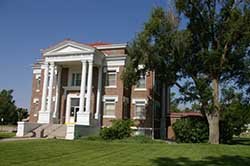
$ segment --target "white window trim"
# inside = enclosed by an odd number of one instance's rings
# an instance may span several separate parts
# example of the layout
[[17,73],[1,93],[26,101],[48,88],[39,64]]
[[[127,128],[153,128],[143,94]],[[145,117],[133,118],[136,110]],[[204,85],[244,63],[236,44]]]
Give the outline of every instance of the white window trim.
[[132,100],[132,104],[136,104],[136,102],[145,102],[145,105],[149,103],[148,102],[147,99],[141,98],[135,98],[133,99]]
[[36,84],[37,87],[37,82],[39,78],[40,80],[40,84],[38,89],[36,86],[36,92],[40,92],[41,84],[41,80],[42,82],[41,78],[41,74],[40,73],[36,73],[38,74],[35,74]]
[[[105,104],[107,100],[114,100],[114,104],[116,104],[118,101],[118,96],[103,96],[103,100],[102,100],[104,104]],[[116,116],[114,115],[103,115],[103,118],[116,118]],[[116,106],[115,107],[116,109]]]
[[[146,106],[148,102],[147,101],[146,99],[140,99],[136,98],[138,99],[132,99],[132,104],[134,104],[134,110],[132,111],[135,111],[136,106],[136,102],[144,102],[144,104],[139,104],[145,106]],[[133,119],[136,120],[145,120],[146,119],[145,115],[144,117],[140,117],[134,116]]]
[[33,102],[34,104],[38,104],[39,103],[39,99],[37,98],[33,98]]
[[114,115],[103,115],[103,118],[116,118],[116,116]]
[[145,65],[143,64],[139,64],[138,67],[139,71],[140,70],[145,68]]
[[145,88],[134,88],[134,91],[147,91],[147,89]]
[[111,96],[105,95],[104,97],[103,95],[103,100],[101,101],[105,102],[107,100],[115,100],[115,102],[118,102],[118,96]]
[[118,66],[116,67],[108,67],[104,68],[104,73],[106,73],[108,71],[116,71],[118,74],[119,70],[119,67]]
[[[135,91],[147,91],[146,86],[147,88],[147,75],[146,72],[144,77],[145,79],[145,87],[143,88],[138,88],[136,84],[134,90]],[[144,67],[144,65],[139,65],[138,67],[139,69],[143,69]]]
[[34,69],[33,72],[33,74],[41,74],[41,69]]
[[118,74],[117,74],[119,71],[119,67],[106,67],[108,68],[104,68],[104,73],[107,73],[109,71],[116,71],[115,83],[117,83],[114,85],[106,86],[105,84],[105,88],[117,88],[117,84],[118,79],[117,78]]

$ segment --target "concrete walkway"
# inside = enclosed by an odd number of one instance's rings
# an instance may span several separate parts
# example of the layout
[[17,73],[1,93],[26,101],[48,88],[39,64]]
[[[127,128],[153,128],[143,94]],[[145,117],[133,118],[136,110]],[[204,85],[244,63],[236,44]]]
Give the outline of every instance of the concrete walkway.
[[6,142],[17,141],[30,140],[41,139],[45,139],[43,138],[38,138],[32,137],[32,138],[18,137],[12,137],[14,138],[10,138],[0,139],[0,144],[2,142]]

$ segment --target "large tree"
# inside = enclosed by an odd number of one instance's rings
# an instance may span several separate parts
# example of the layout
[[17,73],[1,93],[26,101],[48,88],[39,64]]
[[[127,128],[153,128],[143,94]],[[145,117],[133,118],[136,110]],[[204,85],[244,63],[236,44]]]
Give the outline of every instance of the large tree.
[[202,105],[202,110],[206,116],[209,124],[209,142],[215,144],[219,144],[219,123],[221,108],[219,96],[220,96],[220,85],[223,83],[232,81],[231,83],[243,73],[247,70],[245,63],[248,55],[247,53],[250,41],[250,9],[249,2],[242,0],[243,1],[231,0],[180,0],[176,1],[176,9],[187,18],[189,22],[188,21],[187,29],[190,34],[191,43],[186,54],[182,57],[183,63],[183,74],[189,77],[193,82],[187,84],[189,89],[196,94]]
[[[138,34],[135,39],[130,45],[128,52],[128,60],[124,71],[122,77],[126,86],[130,87],[131,85],[135,84],[138,79],[141,72],[151,71],[155,71],[155,77],[161,84],[161,90],[163,96],[167,88],[173,85],[179,77],[178,73],[179,69],[178,57],[182,57],[176,55],[182,52],[183,45],[185,44],[182,37],[185,37],[184,32],[179,32],[177,28],[178,28],[178,19],[174,16],[172,12],[166,12],[161,8],[157,8],[153,10],[153,11],[149,20],[145,23],[143,31]],[[166,119],[165,110],[164,106],[162,106],[161,119],[161,138],[165,138]],[[182,46],[177,49],[175,46]],[[139,65],[143,65],[144,67],[139,67]],[[167,101],[161,101],[162,103]]]
[[[198,101],[201,106],[201,111],[207,118],[209,125],[209,142],[215,144],[219,144],[219,122],[221,109],[219,95],[220,97],[220,84],[231,81],[235,82],[237,78],[240,78],[246,70],[247,51],[249,51],[250,33],[250,16],[249,3],[245,1],[240,1],[192,0],[178,0],[176,3],[177,11],[188,20],[187,27],[185,30],[178,30],[178,19],[170,12],[166,12],[161,8],[154,9],[150,18],[145,24],[144,29],[137,36],[130,46],[129,50],[129,59],[123,77],[126,85],[134,84],[138,78],[141,71],[137,69],[139,64],[144,64],[144,70],[152,70],[156,71],[157,75],[156,79],[158,79],[170,86],[176,84],[184,95],[184,99],[190,101]],[[180,85],[179,80],[182,80]]]

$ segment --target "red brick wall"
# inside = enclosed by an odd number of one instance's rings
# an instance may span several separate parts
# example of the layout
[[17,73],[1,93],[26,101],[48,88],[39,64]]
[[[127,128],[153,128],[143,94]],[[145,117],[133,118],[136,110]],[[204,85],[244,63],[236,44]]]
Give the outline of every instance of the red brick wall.
[[[37,87],[36,74],[33,74],[32,79],[32,91],[30,107],[30,117],[29,121],[32,122],[37,122],[38,118],[38,113],[41,108],[42,89],[43,85],[43,76],[44,70],[41,70],[41,78],[39,91],[37,91]],[[37,105],[35,102],[34,104],[33,101],[36,97],[39,101]]]
[[135,91],[135,86],[132,87],[131,91],[131,95],[130,112],[130,116],[132,120],[135,115],[135,111],[134,113],[135,108],[135,104],[132,103],[132,100],[137,98],[141,99],[145,99],[149,102],[148,103],[146,106],[146,119],[144,120],[135,120],[135,125],[138,127],[142,127],[151,128],[152,126],[152,96],[151,96],[153,89],[153,72],[148,72],[146,75],[146,91]]
[[105,54],[107,54],[111,56],[113,55],[117,56],[118,55],[122,55],[126,53],[126,50],[122,48],[120,49],[107,49],[99,50]]
[[[104,74],[103,81],[103,97],[104,95],[111,96],[118,96],[118,102],[116,102],[116,107],[115,113],[116,119],[122,119],[123,117],[123,100],[124,90],[123,81],[121,79],[121,75],[124,68],[125,67],[121,66],[119,68],[119,72],[117,73],[117,77],[116,88],[105,88],[105,76]],[[111,118],[103,118],[102,121],[102,125],[105,126],[110,126],[111,124],[111,120],[114,120]],[[102,103],[102,108],[103,108],[103,101]],[[102,109],[102,113],[103,113],[103,109]]]

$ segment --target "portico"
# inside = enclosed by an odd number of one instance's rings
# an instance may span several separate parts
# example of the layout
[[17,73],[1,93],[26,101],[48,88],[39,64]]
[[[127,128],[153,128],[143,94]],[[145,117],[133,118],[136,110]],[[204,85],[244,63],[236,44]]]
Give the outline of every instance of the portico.
[[[65,42],[50,48],[43,51],[44,60],[44,64],[42,67],[44,70],[43,88],[41,102],[41,109],[38,115],[38,123],[54,123],[58,121],[59,116],[60,90],[63,89],[66,96],[66,108],[65,123],[74,123],[80,125],[84,125],[89,126],[91,122],[91,119],[98,119],[100,111],[101,100],[101,96],[103,63],[104,55],[92,47],[82,44],[76,43],[72,41],[65,41]],[[78,85],[69,83],[72,80],[68,80],[68,86],[64,87],[61,84],[61,72],[63,67],[67,66],[69,69],[77,66],[79,69],[79,75],[74,75],[74,77],[80,77],[80,87],[78,79]],[[91,113],[91,98],[93,91],[93,69],[94,67],[98,69],[98,83],[96,95],[96,101],[92,103],[96,103],[95,110],[95,114]],[[75,89],[74,93],[66,93],[68,89]],[[73,116],[76,118],[73,120],[69,119]],[[70,106],[74,103],[74,107]]]

